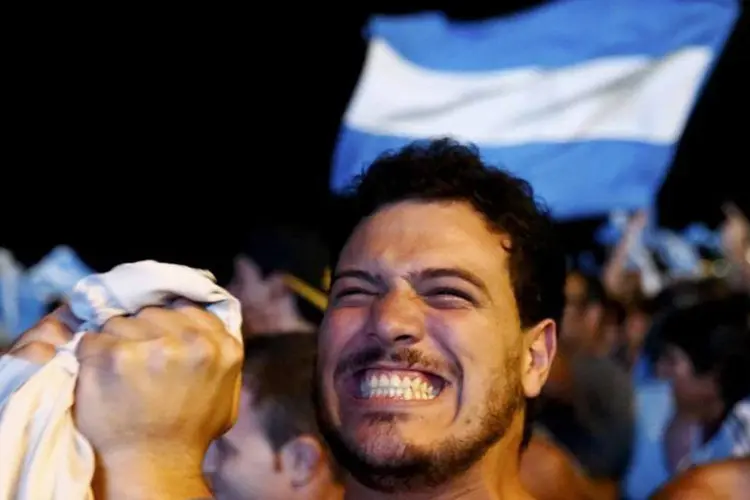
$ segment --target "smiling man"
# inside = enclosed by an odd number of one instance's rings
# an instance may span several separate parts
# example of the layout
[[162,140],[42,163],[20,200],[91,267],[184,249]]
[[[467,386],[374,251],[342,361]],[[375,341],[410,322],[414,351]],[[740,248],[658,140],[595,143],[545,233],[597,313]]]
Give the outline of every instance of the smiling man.
[[529,184],[500,170],[484,165],[474,150],[447,140],[411,146],[377,160],[355,184],[351,192],[355,218],[339,250],[328,307],[319,336],[317,407],[321,427],[336,458],[351,474],[346,497],[362,500],[380,498],[473,498],[530,498],[521,485],[517,471],[526,415],[526,401],[540,394],[556,350],[556,324],[563,307],[564,261],[554,242],[550,218],[536,204]]

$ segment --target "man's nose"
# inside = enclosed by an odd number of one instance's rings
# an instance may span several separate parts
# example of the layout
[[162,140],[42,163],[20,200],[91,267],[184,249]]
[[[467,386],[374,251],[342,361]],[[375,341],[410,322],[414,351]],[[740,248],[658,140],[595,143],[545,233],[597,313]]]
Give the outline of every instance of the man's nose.
[[378,339],[385,344],[391,344],[408,345],[416,343],[424,338],[425,324],[423,305],[418,295],[408,290],[393,290],[381,298],[374,304],[371,315],[371,330]]

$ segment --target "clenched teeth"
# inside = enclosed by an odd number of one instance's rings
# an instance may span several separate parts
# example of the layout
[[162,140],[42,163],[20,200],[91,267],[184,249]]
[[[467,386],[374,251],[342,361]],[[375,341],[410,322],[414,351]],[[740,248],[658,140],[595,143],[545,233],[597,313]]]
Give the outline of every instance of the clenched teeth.
[[412,375],[406,375],[402,371],[401,375],[387,371],[379,370],[368,370],[362,377],[360,384],[360,397],[364,399],[372,399],[376,398],[406,400],[433,400],[440,392],[440,388],[434,386],[426,376],[416,373]]

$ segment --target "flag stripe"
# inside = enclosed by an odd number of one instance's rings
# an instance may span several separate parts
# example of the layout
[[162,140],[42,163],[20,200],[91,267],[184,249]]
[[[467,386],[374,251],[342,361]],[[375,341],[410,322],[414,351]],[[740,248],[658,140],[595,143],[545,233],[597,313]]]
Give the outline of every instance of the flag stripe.
[[370,133],[417,138],[426,138],[450,134],[460,140],[476,142],[486,146],[596,139],[639,140],[656,143],[671,143],[678,139],[712,57],[711,50],[701,47],[685,48],[660,60],[635,56],[599,59],[547,72],[533,68],[469,74],[427,71],[400,57],[385,40],[379,39],[371,43],[360,83],[344,119],[348,126]]
[[368,25],[366,36],[371,39],[384,38],[406,59],[423,68],[456,72],[471,72],[528,67],[531,61],[536,67],[555,68],[573,65],[603,57],[640,56],[659,58],[688,46],[719,47],[738,16],[738,0],[557,0],[546,5],[509,16],[469,22],[452,21],[438,11],[402,16],[374,16]]
[[[661,184],[665,170],[652,168],[654,162],[668,163],[673,153],[672,147],[632,141],[579,142],[536,144],[508,147],[483,147],[480,152],[484,160],[492,165],[505,168],[530,182],[540,200],[548,206],[555,217],[563,219],[588,216],[593,213],[605,213],[614,205],[628,211],[649,205],[651,195]],[[332,186],[334,190],[341,191],[376,158],[384,152],[397,150],[413,141],[409,138],[369,134],[350,127],[344,127],[339,138],[339,147],[335,153]],[[561,177],[558,172],[570,172],[569,165],[576,165],[573,175]],[[606,165],[590,161],[591,157],[608,159]],[[571,203],[571,193],[576,199]],[[597,179],[593,186],[591,179]]]

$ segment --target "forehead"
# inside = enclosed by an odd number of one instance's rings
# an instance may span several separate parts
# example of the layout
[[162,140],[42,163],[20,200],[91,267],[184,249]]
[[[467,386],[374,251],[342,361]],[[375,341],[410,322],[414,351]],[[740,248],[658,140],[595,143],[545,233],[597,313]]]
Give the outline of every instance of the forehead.
[[466,202],[435,202],[409,201],[386,206],[361,222],[352,234],[339,259],[339,268],[358,267],[374,272],[402,274],[428,267],[459,267],[476,273],[484,279],[491,279],[493,272],[507,274],[507,253],[504,247],[510,240],[505,236],[492,232],[481,215]]

